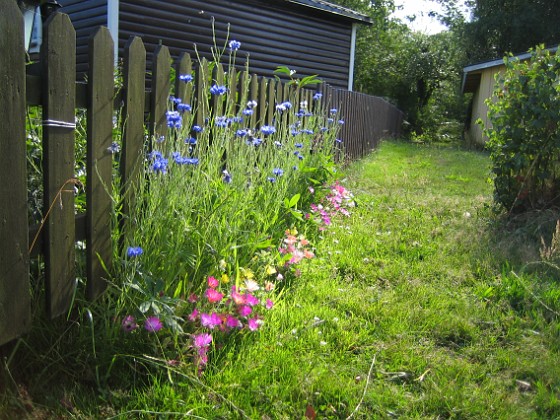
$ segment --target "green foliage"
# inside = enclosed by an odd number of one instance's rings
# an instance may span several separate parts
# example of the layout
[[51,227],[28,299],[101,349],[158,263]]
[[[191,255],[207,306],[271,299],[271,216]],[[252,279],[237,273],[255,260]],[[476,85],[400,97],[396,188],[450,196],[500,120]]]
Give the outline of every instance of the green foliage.
[[533,208],[543,208],[559,204],[560,184],[560,169],[558,162],[560,155],[560,128],[557,123],[560,113],[560,54],[553,54],[539,46],[531,54],[530,60],[522,61],[506,58],[505,62],[506,68],[504,74],[498,77],[493,97],[487,100],[489,125],[483,129],[489,140],[487,146],[490,150],[493,167],[495,189],[494,194],[495,202],[509,210],[520,211]]

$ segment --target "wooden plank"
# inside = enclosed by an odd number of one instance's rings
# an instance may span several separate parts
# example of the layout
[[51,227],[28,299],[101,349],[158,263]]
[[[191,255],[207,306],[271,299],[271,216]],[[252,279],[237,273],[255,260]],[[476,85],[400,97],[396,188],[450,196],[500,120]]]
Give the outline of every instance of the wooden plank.
[[171,65],[171,57],[167,46],[159,45],[154,54],[152,67],[153,71],[150,109],[149,126],[150,142],[158,138],[167,134],[167,122],[166,113],[168,109],[168,104],[171,85],[170,75]]
[[268,80],[265,78],[261,78],[259,86],[259,96],[257,108],[258,114],[258,124],[261,126],[267,124],[266,114],[267,108],[267,100]]
[[[242,105],[246,108],[248,101],[253,101],[257,102],[257,106],[258,108],[259,92],[259,83],[257,75],[253,74],[250,81],[250,89],[248,94],[247,101]],[[250,122],[249,120],[248,126],[252,128],[252,129],[256,128],[257,124],[257,113],[258,109],[253,108],[253,113],[250,117]]]
[[[176,97],[181,100],[181,102],[192,106],[193,83],[182,81],[179,76],[184,75],[192,75],[192,61],[190,55],[187,53],[182,53],[176,63],[175,94]],[[183,126],[190,120],[190,113],[186,112],[183,115]]]
[[[86,191],[87,213],[86,254],[87,278],[87,286],[86,290],[88,299],[95,299],[106,289],[106,279],[112,268],[112,248],[111,225],[112,203],[112,170],[113,156],[111,151],[113,124],[114,64],[114,45],[109,30],[105,27],[100,27],[89,41],[90,58],[88,80],[88,93],[89,103],[87,109],[87,155],[86,170],[87,174]],[[108,269],[106,274],[103,264]]]
[[207,60],[203,58],[199,64],[199,68],[196,77],[196,97],[197,99],[196,104],[197,108],[195,120],[197,125],[201,127],[205,126],[205,119],[209,114],[209,105],[208,100],[209,90],[210,86],[208,86],[208,71],[209,66]]
[[[211,113],[214,117],[225,116],[224,103],[224,96],[220,95],[211,95],[211,99],[212,109]],[[225,77],[223,66],[219,63],[214,69],[213,76],[213,80],[211,86],[215,84],[219,86],[223,86]]]
[[268,86],[266,102],[267,103],[266,118],[266,125],[272,125],[274,117],[275,108],[276,100],[276,81],[272,79],[268,81]]
[[76,48],[75,31],[68,16],[57,12],[49,18],[43,31],[43,41],[40,55],[43,68],[43,146],[45,225],[45,261],[47,310],[52,319],[66,312],[70,306],[73,297],[75,285],[75,239],[74,216],[74,151],[75,131],[72,127],[75,123],[75,77],[76,61],[75,52]]
[[16,2],[7,1],[0,4],[0,50],[1,61],[0,70],[0,78],[2,85],[0,92],[0,115],[4,116],[0,127],[0,179],[4,182],[0,182],[0,346],[28,330],[30,319],[29,263],[28,250],[26,150],[25,116],[26,112],[26,90],[23,19]]
[[122,111],[123,131],[120,166],[122,207],[120,225],[122,242],[128,233],[128,223],[135,200],[135,190],[141,175],[143,166],[142,157],[144,138],[145,83],[146,65],[146,51],[140,37],[133,37],[127,42],[124,52],[123,80],[124,100],[124,106]]

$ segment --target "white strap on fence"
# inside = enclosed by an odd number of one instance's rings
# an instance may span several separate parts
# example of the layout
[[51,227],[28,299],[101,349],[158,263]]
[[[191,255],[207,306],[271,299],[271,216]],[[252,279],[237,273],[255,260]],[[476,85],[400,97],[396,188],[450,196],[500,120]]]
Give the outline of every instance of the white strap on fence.
[[50,120],[43,120],[42,122],[43,126],[52,127],[75,129],[77,124],[68,122],[54,120],[48,119]]

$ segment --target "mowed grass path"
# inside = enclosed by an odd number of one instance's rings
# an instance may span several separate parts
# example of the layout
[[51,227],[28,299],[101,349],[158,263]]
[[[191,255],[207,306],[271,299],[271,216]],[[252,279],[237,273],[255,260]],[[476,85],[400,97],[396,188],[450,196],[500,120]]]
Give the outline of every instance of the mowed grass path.
[[376,153],[349,168],[342,183],[354,193],[358,204],[350,218],[337,219],[317,244],[317,258],[304,265],[300,277],[286,288],[259,332],[232,341],[217,352],[203,377],[175,372],[151,380],[148,387],[113,389],[95,404],[86,392],[73,397],[76,417],[149,418],[224,418],[281,419],[322,418],[342,419],[413,418],[511,419],[560,418],[560,370],[559,285],[555,263],[526,265],[539,259],[540,234],[548,244],[557,217],[552,213],[539,215],[538,223],[502,224],[490,210],[489,158],[483,153],[401,142],[384,142]]
[[[490,160],[485,154],[457,149],[387,141],[371,156],[348,169],[344,184],[354,192],[358,205],[350,218],[337,220],[317,245],[318,258],[303,267],[300,279],[289,287],[258,334],[224,347],[202,379],[204,388],[190,380],[181,388],[161,380],[149,390],[122,397],[119,411],[148,409],[175,412],[190,409],[189,413],[205,418],[236,418],[275,419],[314,418],[417,418],[558,418],[560,414],[560,334],[558,321],[560,289],[554,271],[524,270],[525,263],[538,259],[538,229],[515,228],[499,222],[490,210],[492,185],[488,182]],[[537,224],[544,232],[555,224],[555,215],[549,214]]]

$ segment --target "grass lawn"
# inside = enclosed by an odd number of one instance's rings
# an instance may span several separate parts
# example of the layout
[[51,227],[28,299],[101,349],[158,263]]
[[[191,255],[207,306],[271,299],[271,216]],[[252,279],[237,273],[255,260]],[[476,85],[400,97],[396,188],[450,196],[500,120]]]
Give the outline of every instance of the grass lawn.
[[155,368],[164,362],[152,359],[130,361],[130,365],[142,364],[155,373],[127,384],[114,378],[103,391],[90,388],[53,361],[53,372],[64,372],[65,381],[58,386],[55,373],[42,376],[50,381],[26,383],[24,399],[13,390],[0,400],[0,410],[34,416],[80,418],[214,418],[288,419],[311,418],[458,418],[487,419],[560,418],[560,291],[558,263],[560,252],[551,240],[558,216],[553,211],[507,219],[496,216],[490,207],[492,187],[488,181],[489,161],[486,154],[451,147],[385,141],[376,153],[348,168],[342,183],[354,193],[357,204],[350,218],[337,218],[316,245],[316,258],[301,266],[301,276],[284,289],[262,328],[254,334],[235,337],[215,352],[206,372],[199,378],[193,369]]

